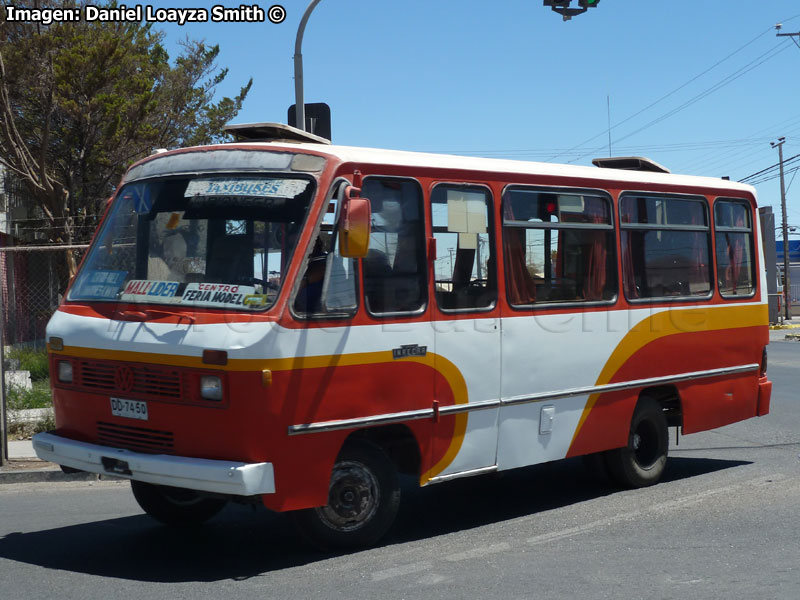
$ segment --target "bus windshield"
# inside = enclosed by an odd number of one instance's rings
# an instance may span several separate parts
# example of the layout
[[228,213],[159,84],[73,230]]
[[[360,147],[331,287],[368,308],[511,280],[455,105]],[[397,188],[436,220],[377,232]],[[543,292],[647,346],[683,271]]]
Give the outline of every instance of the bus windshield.
[[267,176],[215,174],[147,180],[127,184],[120,191],[70,291],[68,300],[168,304],[188,308],[197,307],[252,311],[269,308],[275,302],[313,197],[315,182],[309,178],[274,175]]

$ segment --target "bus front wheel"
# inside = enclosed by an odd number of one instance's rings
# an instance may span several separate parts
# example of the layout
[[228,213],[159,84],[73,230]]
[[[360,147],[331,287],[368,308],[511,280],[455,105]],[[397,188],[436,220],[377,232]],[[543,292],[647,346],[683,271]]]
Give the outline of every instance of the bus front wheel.
[[654,485],[660,480],[666,465],[668,450],[668,424],[662,407],[654,398],[642,397],[638,402],[631,421],[627,446],[607,452],[605,456],[608,469],[613,480],[621,486],[636,488]]
[[346,444],[338,456],[332,472],[329,487],[328,503],[322,507],[295,511],[291,515],[296,527],[307,540],[322,550],[348,549],[368,546],[377,542],[390,528],[398,511],[400,499],[400,488],[396,470],[393,464],[381,448],[367,441],[355,440]]
[[206,497],[193,490],[158,485],[132,480],[131,485],[133,494],[138,504],[148,515],[165,524],[173,526],[185,526],[198,525],[210,519],[222,510],[226,504],[225,500],[217,498]]

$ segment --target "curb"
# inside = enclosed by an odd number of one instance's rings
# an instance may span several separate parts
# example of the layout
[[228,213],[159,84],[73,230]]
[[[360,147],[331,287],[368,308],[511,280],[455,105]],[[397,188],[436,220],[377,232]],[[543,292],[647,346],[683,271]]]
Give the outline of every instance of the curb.
[[8,418],[9,424],[19,423],[28,424],[33,424],[41,420],[54,417],[54,410],[51,406],[47,408],[14,410],[10,409],[8,411]]
[[91,473],[86,473],[66,474],[59,470],[21,470],[19,471],[0,472],[0,485],[6,484],[59,482],[98,481],[98,475]]
[[769,326],[770,331],[771,330],[785,330],[800,329],[800,324],[788,324],[786,325],[773,325]]
[[0,467],[0,485],[7,484],[58,482],[96,481],[100,478],[97,474],[84,472],[69,474],[64,473],[61,469],[54,465],[40,469],[20,469],[16,470],[5,467]]

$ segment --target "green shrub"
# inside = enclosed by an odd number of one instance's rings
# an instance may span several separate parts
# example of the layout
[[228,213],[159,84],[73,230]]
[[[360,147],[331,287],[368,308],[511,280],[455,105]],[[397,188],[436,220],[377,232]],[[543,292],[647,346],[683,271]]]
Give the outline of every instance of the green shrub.
[[10,410],[21,410],[39,408],[46,408],[52,406],[52,397],[49,379],[33,381],[32,389],[28,390],[14,386],[9,386],[6,391],[6,395],[7,405]]
[[33,422],[14,422],[9,424],[8,428],[8,432],[10,439],[30,439],[31,436],[37,433],[50,431],[55,429],[55,422],[53,417],[48,415],[37,421]]
[[34,382],[43,380],[49,378],[49,364],[47,352],[44,349],[39,351],[25,348],[12,348],[9,352],[6,358],[19,360],[20,364],[20,369],[29,371]]

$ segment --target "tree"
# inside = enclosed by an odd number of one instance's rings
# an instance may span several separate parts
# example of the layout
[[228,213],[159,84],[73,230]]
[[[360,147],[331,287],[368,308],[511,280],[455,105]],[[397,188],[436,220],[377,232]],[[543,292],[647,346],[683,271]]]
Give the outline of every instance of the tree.
[[[41,211],[50,242],[70,244],[89,240],[108,197],[126,168],[134,161],[152,153],[156,149],[210,143],[223,139],[222,126],[238,113],[253,81],[242,87],[237,97],[213,101],[216,88],[229,72],[216,66],[219,47],[187,39],[181,44],[182,52],[172,63],[163,45],[163,32],[153,30],[149,24],[125,22],[64,22],[51,24],[8,22],[4,6],[0,22],[0,162],[23,184],[31,200]],[[56,0],[32,3],[38,8],[83,8],[85,0]],[[73,275],[76,267],[72,253],[68,253],[68,269]],[[115,7],[116,2],[93,2],[94,6]]]

